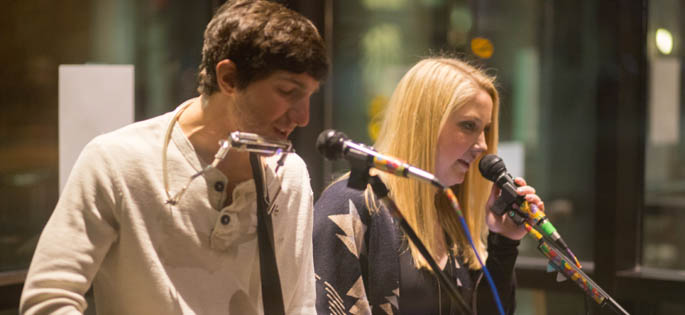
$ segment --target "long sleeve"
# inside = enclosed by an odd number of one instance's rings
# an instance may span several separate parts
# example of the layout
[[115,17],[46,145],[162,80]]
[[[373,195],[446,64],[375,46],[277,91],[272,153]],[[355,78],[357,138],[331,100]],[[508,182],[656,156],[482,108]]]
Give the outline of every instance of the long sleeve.
[[316,275],[316,309],[318,314],[346,314],[355,310],[360,314],[370,314],[370,309],[362,274],[362,261],[366,246],[364,238],[367,226],[361,221],[357,207],[352,200],[356,196],[347,194],[338,182],[325,191],[315,205],[314,222],[314,263]]
[[[62,313],[80,313],[87,307],[83,294],[92,286],[98,314],[262,314],[261,287],[257,241],[256,194],[253,180],[238,183],[232,193],[232,204],[225,205],[227,177],[216,169],[211,169],[190,183],[183,198],[176,204],[167,203],[163,173],[167,173],[170,193],[178,192],[203,166],[192,145],[178,125],[174,127],[168,147],[164,146],[164,131],[174,115],[170,113],[136,123],[96,138],[84,150],[75,167],[59,202],[42,235],[29,271],[21,302],[21,312],[27,314]],[[272,199],[279,190],[272,216],[276,259],[279,268],[285,309],[289,314],[310,314],[314,312],[315,290],[312,251],[313,197],[305,164],[297,155],[288,158],[276,178],[271,166],[266,174],[269,194]],[[167,151],[167,162],[164,168],[160,152]]]
[[399,293],[399,238],[394,221],[384,208],[372,213],[367,208],[366,199],[363,192],[347,188],[347,180],[341,180],[330,186],[315,204],[314,225],[314,263],[316,275],[316,307],[318,314],[386,314],[397,313]]
[[57,205],[42,233],[30,266],[20,302],[20,313],[25,314],[44,314],[48,313],[81,314],[87,306],[84,296],[110,247],[117,238],[116,207],[120,196],[117,190],[116,178],[112,176],[112,166],[108,156],[102,152],[96,141],[92,141],[85,148],[78,159]]
[[[486,265],[493,279],[506,314],[514,314],[515,308],[515,296],[516,280],[514,271],[516,259],[518,255],[518,246],[521,242],[517,240],[512,240],[496,233],[491,232],[488,236],[488,256]],[[486,279],[483,277],[478,286],[477,303],[478,314],[497,314],[498,311],[489,286]]]

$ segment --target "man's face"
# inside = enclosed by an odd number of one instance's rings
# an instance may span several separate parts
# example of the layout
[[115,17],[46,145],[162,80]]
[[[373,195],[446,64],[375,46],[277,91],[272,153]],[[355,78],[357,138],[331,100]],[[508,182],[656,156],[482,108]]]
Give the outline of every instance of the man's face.
[[295,127],[308,125],[309,117],[310,96],[319,89],[319,82],[306,73],[300,74],[279,70],[260,80],[251,83],[243,89],[239,90],[235,93],[235,111],[237,115],[237,123],[239,131],[255,133],[267,137],[285,140]]

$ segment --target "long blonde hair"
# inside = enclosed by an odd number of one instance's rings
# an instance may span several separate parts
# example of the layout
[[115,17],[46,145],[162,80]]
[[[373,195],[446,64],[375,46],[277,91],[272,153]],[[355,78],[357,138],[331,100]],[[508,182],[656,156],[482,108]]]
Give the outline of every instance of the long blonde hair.
[[[450,114],[465,104],[473,100],[480,91],[485,91],[492,99],[493,104],[490,130],[486,132],[487,153],[495,153],[497,148],[499,96],[494,84],[494,77],[460,60],[448,58],[428,58],[419,62],[406,73],[397,86],[384,113],[384,118],[378,138],[374,146],[378,151],[404,160],[413,165],[434,173],[438,134]],[[439,244],[436,238],[436,221],[440,224],[454,245],[449,250],[464,257],[466,264],[472,269],[480,269],[479,264],[462,231],[457,214],[447,203],[441,201],[441,195],[436,196],[436,188],[424,182],[380,174],[391,192],[391,196],[408,221],[435,259]],[[454,186],[465,220],[480,256],[485,258],[485,207],[492,184],[483,178],[477,170],[479,160],[473,162],[462,183]],[[428,265],[413,244],[409,243],[415,266],[426,269]],[[368,188],[366,195],[371,195]],[[372,210],[378,207],[370,206]]]

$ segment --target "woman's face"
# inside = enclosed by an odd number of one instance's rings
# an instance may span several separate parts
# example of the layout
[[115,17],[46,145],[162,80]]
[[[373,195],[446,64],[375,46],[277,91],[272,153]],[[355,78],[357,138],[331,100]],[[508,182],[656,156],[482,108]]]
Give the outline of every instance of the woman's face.
[[473,100],[450,114],[446,122],[439,130],[435,166],[435,174],[442,184],[450,186],[463,182],[471,163],[487,150],[487,145],[485,139],[485,130],[489,128],[491,121],[493,104],[490,96],[482,89]]

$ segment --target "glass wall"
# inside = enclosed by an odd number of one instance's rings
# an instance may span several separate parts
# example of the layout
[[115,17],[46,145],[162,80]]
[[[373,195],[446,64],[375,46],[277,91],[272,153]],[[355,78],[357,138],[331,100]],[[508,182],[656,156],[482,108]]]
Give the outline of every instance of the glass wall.
[[[636,313],[668,314],[681,309],[684,277],[680,271],[685,268],[685,238],[681,228],[685,223],[685,155],[682,101],[685,97],[682,37],[685,28],[684,5],[678,0],[648,0],[628,2],[525,0],[521,1],[407,0],[357,0],[353,1],[333,1],[332,45],[334,69],[332,124],[356,140],[372,144],[377,126],[377,117],[402,74],[422,57],[437,54],[457,55],[483,66],[497,75],[501,100],[500,153],[516,172],[527,179],[545,201],[549,218],[583,263],[585,271],[610,293],[621,296],[620,302]],[[577,287],[548,280],[552,275],[544,273],[545,262],[535,248],[536,243],[526,239],[521,246],[520,269],[528,277],[520,281],[526,289],[518,297],[523,309],[535,314],[560,314],[555,305],[574,305],[563,309],[573,315],[590,307]],[[334,173],[346,169],[344,163],[334,165]],[[522,161],[518,166],[515,157]]]
[[[602,109],[621,105],[601,101],[604,91],[599,89],[601,75],[609,73],[609,80],[621,80],[620,73],[607,64],[601,64],[602,44],[619,46],[617,38],[602,38],[607,34],[616,34],[615,26],[599,17],[600,3],[596,1],[493,1],[427,0],[421,1],[357,0],[353,1],[333,1],[333,34],[332,45],[334,66],[332,111],[333,127],[347,133],[352,139],[372,144],[377,127],[377,117],[401,76],[422,57],[438,54],[456,55],[481,65],[497,76],[501,100],[500,154],[513,164],[514,175],[524,176],[546,202],[547,215],[590,273],[593,269],[596,253],[613,249],[599,248],[594,221],[597,214],[607,210],[598,207],[598,203],[612,187],[598,187],[596,179],[613,174],[596,167],[598,142],[603,135],[598,132],[598,126],[607,123],[597,118]],[[582,292],[572,284],[564,286],[564,293],[540,289],[524,291],[517,297],[522,310],[531,310],[531,314],[577,314],[592,306],[586,303]],[[526,237],[520,248],[523,261],[536,261],[536,265],[546,265],[536,247],[537,243]],[[635,66],[639,60],[625,52],[621,61],[633,66],[629,71],[639,71]],[[333,175],[328,174],[328,180],[348,167],[343,162],[334,165]],[[542,266],[539,277],[553,282],[554,274],[545,274]],[[525,281],[530,287],[540,288],[534,281]]]
[[[586,260],[593,260],[592,231],[594,152],[594,129],[587,122],[593,119],[597,65],[594,61],[595,48],[589,44],[597,30],[591,20],[594,14],[592,1],[585,1],[581,11],[563,11],[576,8],[550,7],[546,1],[461,1],[457,0],[407,1],[360,0],[356,1],[334,1],[333,49],[334,75],[333,127],[343,131],[356,140],[372,144],[378,126],[377,115],[384,106],[402,75],[422,57],[440,54],[460,56],[484,67],[497,76],[501,97],[501,154],[521,159],[522,163],[509,165],[517,176],[523,176],[535,187],[546,202],[548,215],[580,258]],[[525,255],[539,257],[534,242],[526,241],[522,248]],[[565,42],[554,41],[551,27],[558,27],[557,31],[568,38]],[[345,170],[345,164],[339,164],[337,170]]]
[[58,66],[62,64],[98,63],[103,64],[133,64],[135,68],[135,93],[136,121],[171,110],[184,100],[195,95],[195,73],[200,60],[202,34],[212,12],[211,3],[207,1],[95,1],[12,1],[3,3],[0,15],[0,36],[3,40],[3,47],[0,51],[0,102],[3,112],[0,116],[0,214],[0,271],[20,270],[27,268],[41,230],[58,199],[58,94]]
[[685,25],[685,20],[682,14],[684,7],[682,1],[672,0],[650,1],[647,46],[649,71],[648,96],[648,125],[645,170],[645,203],[643,261],[644,266],[685,270],[685,239],[680,231],[685,224],[685,127],[685,119],[683,107],[684,84],[682,79],[684,71],[683,60],[682,36]]
[[[685,270],[685,238],[680,227],[685,225],[685,131],[682,35],[685,29],[684,6],[679,0],[645,0],[633,5],[588,0],[574,1],[527,0],[513,1],[481,0],[325,0],[331,9],[325,12],[307,0],[289,0],[297,10],[308,12],[328,37],[333,63],[333,75],[323,89],[330,98],[332,124],[316,122],[327,118],[313,104],[311,125],[339,129],[358,142],[372,143],[378,127],[378,116],[402,75],[422,57],[440,54],[461,56],[488,69],[497,76],[501,100],[501,153],[513,174],[525,177],[545,200],[548,216],[590,272],[600,263],[612,272],[625,266],[614,267],[621,237],[637,241],[641,262],[626,265],[637,273],[592,276],[623,280],[624,287],[605,287],[609,292],[621,292],[636,313],[671,314],[683,313],[681,276],[663,271]],[[58,199],[57,70],[60,64],[134,64],[136,121],[168,111],[195,94],[195,74],[200,58],[202,31],[219,1],[132,1],[81,0],[53,2],[27,0],[3,2],[0,17],[1,58],[0,79],[0,202],[0,306],[8,304],[6,292],[18,295],[21,275],[7,273],[27,268],[39,234]],[[605,161],[598,152],[608,134],[597,130],[614,131],[643,122],[639,118],[625,121],[600,121],[598,111],[605,118],[629,102],[602,93],[619,95],[636,86],[621,83],[623,73],[641,77],[640,57],[615,47],[623,44],[614,35],[647,21],[647,35],[644,41],[647,58],[646,106],[644,150],[644,169],[620,166],[621,161]],[[583,312],[586,303],[577,287],[557,283],[540,267],[542,278],[554,284],[541,285],[529,278],[520,279],[525,287],[517,296],[520,314],[577,314]],[[604,204],[621,204],[622,188],[637,184],[644,192],[644,202],[635,202],[634,208],[609,209],[598,206],[598,200],[613,199]],[[638,235],[598,235],[602,228],[613,228],[635,213],[640,226],[619,229]],[[544,266],[533,242],[526,240],[521,247],[523,262]],[[627,152],[618,152],[643,139],[608,135],[621,143],[600,153],[614,151],[619,160]],[[321,162],[317,152],[298,149],[309,166],[314,182],[319,180],[311,166]],[[603,212],[617,212],[617,219],[595,228],[595,220]],[[341,161],[322,175],[325,182],[348,167]],[[620,15],[646,4],[646,21],[631,15]],[[637,183],[622,184],[614,172],[631,172]],[[602,261],[603,240],[617,238]],[[673,297],[652,296],[666,283]],[[662,270],[656,279],[637,272],[648,269]],[[314,138],[321,130],[305,129],[313,135],[297,134],[302,139]],[[604,175],[620,185],[596,184]],[[605,166],[620,165],[607,171],[597,165]],[[629,159],[636,159],[634,152],[628,152]],[[508,157],[521,157],[520,164]],[[606,13],[616,14],[607,20]]]

